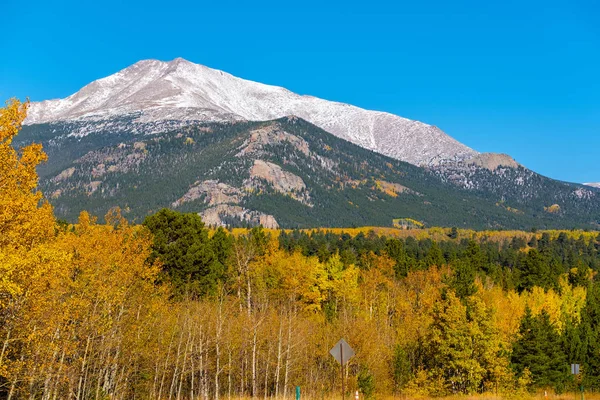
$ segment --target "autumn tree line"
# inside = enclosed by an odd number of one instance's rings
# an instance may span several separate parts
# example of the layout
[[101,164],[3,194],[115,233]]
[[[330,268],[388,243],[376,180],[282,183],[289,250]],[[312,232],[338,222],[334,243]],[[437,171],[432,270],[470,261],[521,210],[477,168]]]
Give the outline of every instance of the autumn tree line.
[[[11,143],[26,115],[27,104],[11,101],[0,112],[0,399],[167,399],[292,398],[296,386],[301,386],[304,397],[321,398],[335,395],[340,389],[339,367],[327,351],[343,336],[357,352],[346,370],[347,391],[360,390],[365,398],[390,394],[443,396],[452,394],[493,393],[511,395],[539,390],[568,391],[582,383],[589,390],[600,390],[600,283],[595,276],[600,262],[600,238],[596,233],[574,234],[570,232],[461,237],[462,231],[453,230],[436,239],[362,233],[245,230],[236,232],[206,227],[197,215],[163,210],[146,218],[142,225],[130,225],[116,208],[106,215],[104,224],[84,211],[75,225],[56,220],[51,207],[37,189],[36,166],[46,159],[41,146],[34,144],[15,150]],[[570,376],[570,363],[581,363],[581,377]]]

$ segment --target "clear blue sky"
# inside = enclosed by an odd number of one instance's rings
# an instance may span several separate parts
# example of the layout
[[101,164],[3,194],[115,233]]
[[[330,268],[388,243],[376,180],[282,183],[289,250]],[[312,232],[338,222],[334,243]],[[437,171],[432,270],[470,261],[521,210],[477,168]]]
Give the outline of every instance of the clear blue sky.
[[2,6],[3,37],[0,43],[0,98],[16,97],[37,100],[65,97],[91,81],[113,73],[141,59],[154,58],[165,60],[181,57],[252,80],[283,86],[293,91],[385,111],[433,124],[476,150],[509,153],[526,166],[554,178],[579,182],[600,180],[600,7],[596,0],[444,1],[324,1],[161,1],[30,1],[25,3],[5,2]]

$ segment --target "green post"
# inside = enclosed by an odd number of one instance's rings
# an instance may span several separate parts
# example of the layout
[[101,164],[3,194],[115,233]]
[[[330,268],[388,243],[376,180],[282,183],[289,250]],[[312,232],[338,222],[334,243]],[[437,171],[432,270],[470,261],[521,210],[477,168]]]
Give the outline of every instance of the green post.
[[300,400],[301,394],[301,390],[300,386],[296,386],[296,400]]
[[583,383],[580,387],[581,393],[581,400],[585,400],[584,397],[584,388]]

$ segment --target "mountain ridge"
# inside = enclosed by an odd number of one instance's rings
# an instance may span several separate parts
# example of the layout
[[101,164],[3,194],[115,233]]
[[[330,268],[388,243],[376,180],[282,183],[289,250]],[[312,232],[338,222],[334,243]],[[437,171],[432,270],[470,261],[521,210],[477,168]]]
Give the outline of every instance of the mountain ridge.
[[142,125],[180,121],[180,126],[201,122],[218,122],[242,120],[255,121],[271,120],[292,115],[298,116],[339,137],[350,141],[360,146],[415,165],[435,165],[446,160],[462,160],[474,157],[479,153],[449,136],[435,126],[412,120],[386,112],[366,110],[349,104],[325,100],[313,96],[296,94],[282,87],[267,85],[236,77],[225,72],[178,58],[169,62],[154,60],[142,60],[112,75],[92,82],[67,98],[31,103],[26,125],[71,121],[91,124],[88,128],[79,131],[81,135],[97,131],[94,127],[97,122],[110,121],[116,117],[129,117],[134,122]]

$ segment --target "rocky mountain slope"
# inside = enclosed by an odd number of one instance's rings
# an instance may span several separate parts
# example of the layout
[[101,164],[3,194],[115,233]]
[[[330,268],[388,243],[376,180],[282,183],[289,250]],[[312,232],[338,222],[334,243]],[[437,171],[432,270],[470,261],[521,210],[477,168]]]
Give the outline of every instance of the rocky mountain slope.
[[597,188],[600,188],[600,183],[584,183],[584,185]]
[[395,224],[410,225],[417,221],[428,226],[436,225],[481,228],[598,228],[600,220],[600,189],[554,181],[529,171],[506,156],[482,154],[468,160],[424,168],[390,158],[339,138],[297,117],[287,117],[276,120],[263,122],[236,121],[195,124],[150,135],[137,134],[128,129],[118,130],[118,126],[128,127],[131,120],[123,119],[95,133],[82,136],[71,135],[73,123],[36,124],[24,127],[17,145],[32,141],[43,142],[50,160],[40,168],[41,186],[60,217],[73,221],[82,209],[101,216],[112,206],[120,206],[129,218],[138,222],[163,207],[189,212],[200,212],[207,223],[214,225],[262,225],[270,227],[360,226],[365,225],[391,226]]
[[455,140],[436,127],[383,112],[365,110],[354,106],[296,94],[282,88],[241,79],[224,72],[189,62],[180,58],[169,62],[154,60],[141,61],[113,75],[93,82],[67,98],[32,103],[25,124],[30,125],[52,123],[70,124],[70,134],[81,136],[109,129],[144,133],[159,132],[200,122],[265,121],[292,115],[298,116],[335,135],[370,150],[417,165],[435,165],[446,160],[462,160],[475,157],[478,153]]

